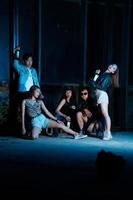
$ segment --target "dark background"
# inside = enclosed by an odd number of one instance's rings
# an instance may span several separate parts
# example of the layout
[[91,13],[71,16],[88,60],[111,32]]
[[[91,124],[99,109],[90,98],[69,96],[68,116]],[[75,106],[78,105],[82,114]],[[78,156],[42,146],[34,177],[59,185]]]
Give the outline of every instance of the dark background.
[[133,62],[132,58],[133,54],[133,43],[132,39],[133,31],[133,2],[130,0],[98,0],[100,1],[92,0],[53,0],[3,0],[0,4],[0,83],[7,82],[9,85],[9,96],[10,104],[9,111],[11,110],[12,104],[12,97],[14,90],[14,76],[12,70],[12,54],[13,48],[19,44],[22,48],[21,55],[25,52],[29,51],[33,53],[34,57],[34,65],[37,69],[42,89],[45,96],[46,106],[53,112],[58,101],[64,85],[73,85],[78,92],[79,85],[87,83],[88,78],[95,69],[99,68],[104,71],[110,63],[115,63],[119,66],[120,72],[120,88],[114,91],[114,97],[112,111],[112,125],[114,130],[118,129],[121,130],[133,129],[133,73]]

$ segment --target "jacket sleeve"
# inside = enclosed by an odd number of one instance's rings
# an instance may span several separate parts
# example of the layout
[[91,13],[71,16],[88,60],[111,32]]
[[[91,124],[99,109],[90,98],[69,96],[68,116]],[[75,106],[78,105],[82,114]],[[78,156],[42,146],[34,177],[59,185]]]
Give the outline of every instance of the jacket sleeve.
[[107,91],[108,88],[111,87],[112,83],[112,79],[108,77],[102,77],[99,81],[98,79],[97,85],[98,83],[98,88],[104,91]]
[[19,60],[15,59],[14,59],[13,63],[13,67],[19,74],[20,72],[23,68],[23,67],[19,62]]

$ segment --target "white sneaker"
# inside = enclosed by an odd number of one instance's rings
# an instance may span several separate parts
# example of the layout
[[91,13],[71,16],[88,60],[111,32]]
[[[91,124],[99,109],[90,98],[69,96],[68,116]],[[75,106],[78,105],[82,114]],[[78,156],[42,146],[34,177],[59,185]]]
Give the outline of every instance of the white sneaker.
[[83,139],[87,137],[87,135],[82,135],[78,134],[80,135],[76,135],[75,134],[74,139]]
[[103,140],[108,140],[112,139],[112,136],[110,131],[104,131],[104,135]]

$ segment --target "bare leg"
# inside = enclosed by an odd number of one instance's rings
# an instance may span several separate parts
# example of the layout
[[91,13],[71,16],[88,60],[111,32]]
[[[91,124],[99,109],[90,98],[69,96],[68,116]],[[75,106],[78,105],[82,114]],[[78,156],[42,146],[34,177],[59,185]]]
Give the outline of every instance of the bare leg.
[[37,139],[38,138],[40,133],[41,133],[41,129],[37,127],[33,127],[32,130],[32,134],[31,132],[32,139]]
[[105,129],[106,131],[110,131],[111,127],[111,121],[110,117],[108,113],[108,104],[107,103],[104,103],[100,104],[102,115],[104,116],[105,122]]
[[50,122],[48,126],[50,128],[59,128],[63,130],[65,132],[69,134],[74,136],[75,139],[80,139],[85,137],[87,136],[80,136],[79,138],[79,133],[74,131],[66,126],[60,123],[58,123],[52,120],[50,120]]
[[78,112],[77,115],[77,120],[80,130],[83,129],[84,123],[82,112]]
[[91,133],[95,125],[95,122],[94,122],[92,123],[91,123],[87,129],[88,132]]
[[101,103],[100,105],[102,114],[105,120],[105,128],[104,135],[103,139],[106,140],[108,140],[112,138],[111,131],[110,133],[111,125],[111,121],[110,117],[108,113],[108,104],[106,103]]
[[88,119],[86,115],[82,115],[84,114],[82,112],[78,112],[77,115],[77,122],[79,126],[80,130],[80,135],[83,135],[84,133],[83,126],[84,128],[84,123],[87,123]]

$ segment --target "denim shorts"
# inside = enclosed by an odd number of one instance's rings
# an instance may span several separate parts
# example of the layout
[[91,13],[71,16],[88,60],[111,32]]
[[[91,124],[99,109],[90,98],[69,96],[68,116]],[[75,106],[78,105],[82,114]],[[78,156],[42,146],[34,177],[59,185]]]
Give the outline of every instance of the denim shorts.
[[31,120],[32,127],[37,127],[41,129],[43,128],[44,129],[48,127],[50,120],[47,118],[42,114],[39,115],[35,117]]

